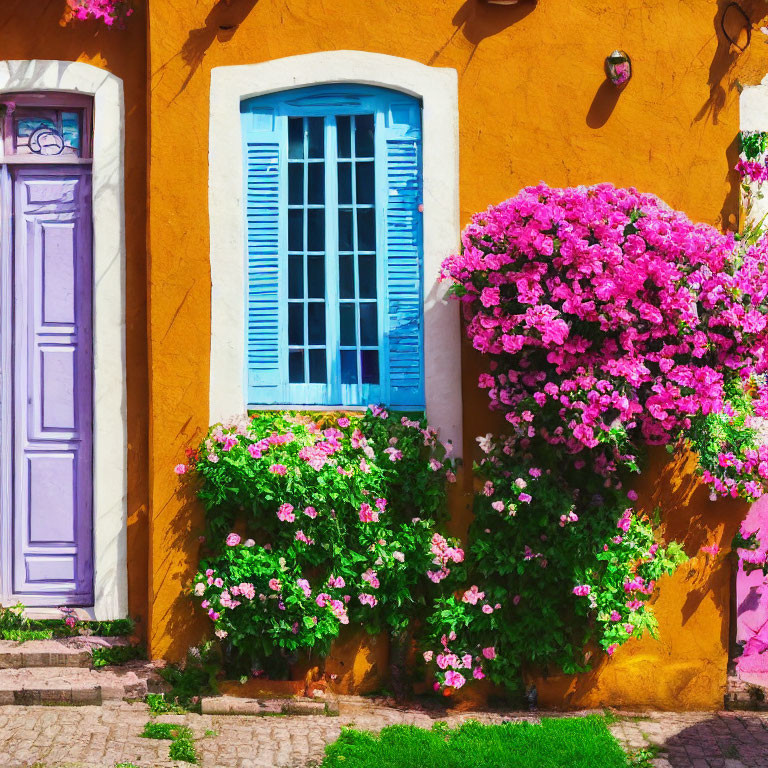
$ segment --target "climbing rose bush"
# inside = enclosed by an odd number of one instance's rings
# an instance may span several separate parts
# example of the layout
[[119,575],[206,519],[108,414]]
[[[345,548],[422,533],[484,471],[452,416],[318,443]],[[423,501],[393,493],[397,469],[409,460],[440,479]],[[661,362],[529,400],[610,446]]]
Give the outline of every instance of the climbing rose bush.
[[446,482],[455,481],[449,445],[444,445],[426,422],[373,407],[363,415],[338,415],[322,419],[315,415],[264,413],[213,426],[197,451],[191,451],[187,463],[176,466],[177,474],[191,473],[199,479],[198,495],[205,505],[207,518],[206,550],[192,589],[224,643],[259,668],[271,659],[311,648],[323,654],[345,624],[362,625],[370,632],[402,633],[445,588],[442,583],[465,557],[457,542],[443,536]]
[[584,669],[598,646],[611,656],[622,643],[656,627],[648,602],[661,575],[671,573],[686,558],[678,544],[655,541],[652,521],[635,509],[630,474],[639,471],[644,445],[691,446],[700,456],[700,471],[715,495],[758,497],[768,477],[768,449],[758,444],[751,419],[767,414],[768,398],[763,382],[766,366],[766,246],[762,240],[747,242],[691,221],[653,196],[607,185],[574,189],[552,189],[542,184],[473,217],[462,238],[462,251],[443,262],[443,278],[453,283],[449,292],[462,302],[467,332],[475,348],[489,359],[478,385],[488,391],[490,407],[501,412],[511,428],[508,436],[478,438],[481,459],[475,468],[480,483],[466,564],[468,580],[454,595],[441,598],[429,621],[430,633],[425,659],[436,666],[438,686],[457,687],[482,675],[514,687],[524,667],[553,665],[570,673]]

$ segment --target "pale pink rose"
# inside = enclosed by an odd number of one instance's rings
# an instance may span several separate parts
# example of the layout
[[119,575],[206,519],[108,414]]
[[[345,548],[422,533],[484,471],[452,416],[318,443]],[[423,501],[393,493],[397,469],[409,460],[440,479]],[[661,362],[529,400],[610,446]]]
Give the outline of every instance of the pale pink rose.
[[187,469],[186,465],[182,463],[178,464],[174,467],[174,472],[178,475],[182,475],[186,473]]
[[241,539],[239,535],[235,533],[230,533],[227,537],[226,542],[227,546],[231,546],[230,547],[238,545],[240,543]]

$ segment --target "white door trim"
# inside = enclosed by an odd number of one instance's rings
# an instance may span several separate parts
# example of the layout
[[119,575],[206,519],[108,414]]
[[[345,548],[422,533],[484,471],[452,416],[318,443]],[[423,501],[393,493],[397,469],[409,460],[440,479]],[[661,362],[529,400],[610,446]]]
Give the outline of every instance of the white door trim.
[[[94,100],[93,125],[92,202],[93,228],[93,346],[94,362],[93,467],[94,489],[93,507],[95,604],[82,610],[82,616],[103,620],[126,617],[128,610],[127,563],[127,427],[125,337],[125,226],[124,203],[124,102],[122,80],[102,69],[80,62],[43,60],[0,61],[0,93],[23,91],[59,91],[91,95]],[[46,609],[35,609],[34,615],[59,615]]]

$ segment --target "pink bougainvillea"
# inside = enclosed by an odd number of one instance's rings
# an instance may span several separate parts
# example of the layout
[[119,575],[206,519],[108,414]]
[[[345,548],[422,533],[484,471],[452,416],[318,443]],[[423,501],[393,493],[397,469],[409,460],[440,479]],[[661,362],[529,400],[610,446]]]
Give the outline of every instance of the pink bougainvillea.
[[[492,356],[491,372],[481,375],[480,386],[488,390],[492,408],[503,410],[522,442],[542,439],[568,456],[592,450],[597,471],[609,475],[615,463],[632,463],[632,442],[667,444],[689,428],[694,417],[727,410],[726,381],[736,375],[745,382],[766,371],[768,277],[765,270],[768,245],[762,243],[740,250],[732,234],[722,234],[709,225],[695,224],[654,196],[605,184],[589,188],[552,189],[544,185],[525,189],[514,198],[474,216],[463,235],[463,250],[445,261],[442,272],[463,304],[468,334],[476,350]],[[755,410],[759,414],[768,412],[767,392],[758,389]],[[759,476],[768,479],[768,463]]]
[[101,21],[108,26],[122,26],[124,19],[134,13],[131,0],[67,0],[69,6],[72,10],[73,17],[78,20],[96,19]]

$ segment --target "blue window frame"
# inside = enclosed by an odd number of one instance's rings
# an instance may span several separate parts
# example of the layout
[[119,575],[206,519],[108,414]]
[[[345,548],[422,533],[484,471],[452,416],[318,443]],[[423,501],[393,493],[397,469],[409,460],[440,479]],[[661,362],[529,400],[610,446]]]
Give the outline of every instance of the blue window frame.
[[249,405],[360,406],[375,402],[411,409],[424,408],[423,357],[423,260],[421,218],[421,105],[417,99],[398,92],[367,86],[339,84],[297,89],[250,99],[241,103],[245,191],[247,292],[246,301],[246,384]]

